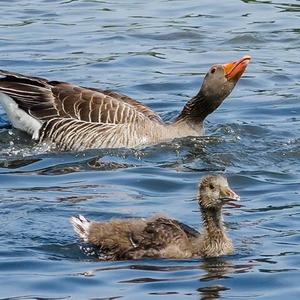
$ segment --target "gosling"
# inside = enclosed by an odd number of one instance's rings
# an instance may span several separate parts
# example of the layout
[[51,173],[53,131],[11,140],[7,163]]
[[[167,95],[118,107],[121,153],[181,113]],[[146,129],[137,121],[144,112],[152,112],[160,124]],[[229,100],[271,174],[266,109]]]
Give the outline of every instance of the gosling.
[[240,198],[229,186],[226,178],[222,176],[219,175],[215,176],[207,176],[202,179],[199,185],[199,194],[197,198],[202,216],[203,224],[203,232],[201,233],[191,227],[180,222],[166,217],[157,216],[147,219],[133,219],[127,220],[115,219],[108,222],[92,222],[80,215],[77,217],[71,217],[70,221],[75,231],[84,242],[90,244],[97,249],[97,253],[99,253],[99,259],[106,260],[125,260],[147,258],[158,258],[181,259],[199,257],[215,257],[233,254],[234,250],[233,244],[231,240],[227,235],[223,224],[222,211],[223,205],[227,204],[231,207],[240,207],[236,203]]

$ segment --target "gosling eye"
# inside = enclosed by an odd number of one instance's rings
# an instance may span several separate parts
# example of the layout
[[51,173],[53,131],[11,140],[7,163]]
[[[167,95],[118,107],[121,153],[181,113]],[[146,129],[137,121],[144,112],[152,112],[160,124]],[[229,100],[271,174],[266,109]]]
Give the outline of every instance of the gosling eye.
[[210,72],[212,74],[214,74],[216,70],[216,69],[217,68],[213,67]]
[[212,191],[215,187],[213,184],[210,184],[209,186]]

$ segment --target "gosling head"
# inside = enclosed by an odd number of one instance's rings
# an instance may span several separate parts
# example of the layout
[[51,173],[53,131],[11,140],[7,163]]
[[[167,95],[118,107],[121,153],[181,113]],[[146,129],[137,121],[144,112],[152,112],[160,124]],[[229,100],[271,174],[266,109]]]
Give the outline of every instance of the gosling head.
[[252,58],[247,55],[236,61],[224,64],[218,64],[211,67],[207,73],[204,79],[199,93],[207,98],[217,102],[222,101],[229,95],[244,72],[247,66],[251,59]]
[[203,178],[200,183],[199,190],[199,197],[198,199],[201,209],[207,210],[211,209],[218,210],[222,208],[222,206],[226,204],[231,206],[238,207],[234,202],[239,200],[240,198],[229,186],[228,182],[226,178],[220,175],[212,176],[211,175]]

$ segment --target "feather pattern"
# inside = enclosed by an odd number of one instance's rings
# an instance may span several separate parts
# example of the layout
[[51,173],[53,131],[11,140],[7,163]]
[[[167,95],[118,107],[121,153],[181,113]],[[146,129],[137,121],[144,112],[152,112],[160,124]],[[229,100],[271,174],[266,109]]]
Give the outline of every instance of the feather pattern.
[[116,148],[121,146],[124,147],[135,147],[139,145],[149,144],[157,139],[159,141],[159,130],[150,132],[144,128],[148,127],[155,128],[151,122],[152,121],[145,121],[138,123],[119,124],[105,123],[96,123],[83,121],[72,118],[53,118],[43,124],[40,135],[40,141],[47,140],[56,144],[61,150],[74,150],[78,151],[90,148]]
[[37,77],[29,77],[18,74],[0,70],[0,91],[10,97],[16,102],[20,109],[24,110],[28,115],[42,122],[42,126],[39,137],[40,142],[47,140],[53,142],[62,150],[83,150],[89,148],[100,148],[133,147],[152,142],[147,133],[142,135],[141,128],[149,127],[161,127],[163,123],[159,116],[146,106],[139,102],[127,96],[115,92],[91,88],[80,87],[67,83],[55,81],[48,81],[45,79]]
[[[135,248],[126,252],[126,259],[137,259],[141,257],[158,257],[170,255],[176,257],[182,258],[186,257],[187,258],[192,256],[192,253],[190,249],[190,239],[199,237],[201,234],[194,229],[175,220],[161,217],[159,217],[147,223],[142,233],[137,238],[133,238],[135,242]],[[164,254],[168,252],[168,255]]]

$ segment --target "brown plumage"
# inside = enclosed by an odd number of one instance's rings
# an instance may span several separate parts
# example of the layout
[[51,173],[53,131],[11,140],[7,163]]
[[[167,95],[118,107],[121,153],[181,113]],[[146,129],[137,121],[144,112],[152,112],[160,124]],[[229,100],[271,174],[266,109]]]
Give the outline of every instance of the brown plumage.
[[203,232],[201,233],[190,227],[178,221],[164,217],[158,216],[147,219],[136,219],[122,220],[118,219],[101,223],[89,221],[82,216],[72,217],[70,221],[73,226],[75,231],[83,241],[96,247],[99,254],[99,258],[107,260],[117,260],[138,259],[146,257],[155,258],[171,258],[214,257],[233,254],[233,246],[231,241],[227,236],[223,225],[222,214],[222,206],[226,204],[233,206],[238,206],[232,202],[240,199],[239,196],[232,191],[228,185],[227,179],[221,176],[206,176],[202,180],[199,186],[198,202],[202,214],[203,224]]
[[198,136],[203,134],[203,122],[207,115],[213,112],[231,92],[237,82],[245,70],[250,60],[248,55],[238,61],[222,65],[216,65],[210,68],[204,79],[201,89],[185,106],[180,114],[173,123],[165,124],[158,115],[145,105],[124,95],[112,91],[76,86],[65,82],[51,81],[42,78],[26,76],[16,73],[0,70],[0,102],[8,114],[13,126],[29,133],[35,139],[41,141],[50,141],[56,144],[61,150],[82,150],[90,148],[106,148],[135,147],[148,144],[152,144],[177,138],[189,136]]

